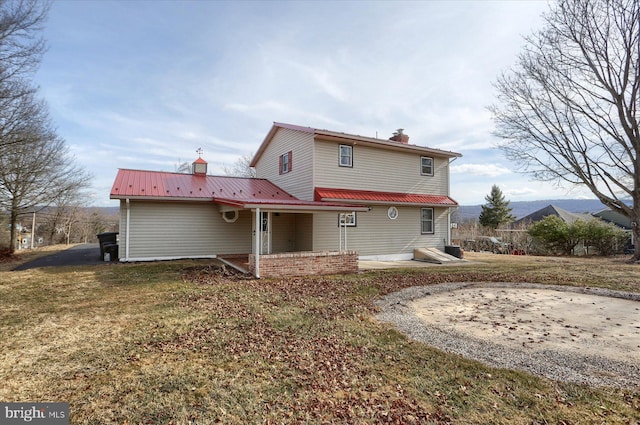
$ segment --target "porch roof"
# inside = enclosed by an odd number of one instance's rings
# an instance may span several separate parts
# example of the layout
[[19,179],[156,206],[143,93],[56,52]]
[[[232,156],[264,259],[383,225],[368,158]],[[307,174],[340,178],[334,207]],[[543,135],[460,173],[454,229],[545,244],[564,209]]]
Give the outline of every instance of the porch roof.
[[110,199],[157,200],[166,201],[213,202],[240,209],[264,208],[269,209],[309,211],[343,211],[347,210],[366,211],[367,207],[360,205],[351,205],[322,201],[303,201],[290,194],[266,179],[186,174],[178,173],[138,170],[119,169],[110,193]]
[[449,207],[458,206],[457,202],[448,196],[444,195],[419,194],[407,193],[388,192],[357,190],[329,188],[323,188],[315,187],[315,199],[318,201],[346,201],[370,204],[394,204],[422,206],[438,206]]
[[267,210],[297,211],[302,212],[309,211],[352,211],[367,212],[369,208],[362,205],[348,204],[336,202],[316,201],[305,201],[294,198],[295,200],[254,199],[235,199],[213,198],[214,202],[238,209],[250,209],[261,208]]

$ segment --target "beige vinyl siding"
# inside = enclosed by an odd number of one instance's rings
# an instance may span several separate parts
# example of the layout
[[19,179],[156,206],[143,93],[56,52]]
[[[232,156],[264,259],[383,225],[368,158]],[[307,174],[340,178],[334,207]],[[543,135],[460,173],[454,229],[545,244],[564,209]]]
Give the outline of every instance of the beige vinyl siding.
[[376,191],[427,194],[448,195],[448,158],[429,156],[434,159],[434,176],[421,176],[421,157],[426,154],[393,151],[355,144],[353,148],[353,167],[339,167],[339,143],[317,140],[314,146],[314,185],[318,187],[339,188]]
[[313,214],[296,214],[296,225],[295,229],[296,233],[296,251],[313,251]]
[[312,247],[311,243],[312,237],[312,214],[300,213],[272,213],[272,228],[271,243],[272,253],[284,252],[307,251],[311,251]]
[[282,252],[291,252],[297,250],[295,249],[296,243],[295,238],[296,214],[276,213],[271,213],[271,235],[272,251],[273,253]]
[[[396,206],[398,210],[398,219],[390,220],[387,215],[388,205],[374,205],[371,211],[357,213],[357,227],[347,227],[347,249],[358,251],[360,256],[377,256],[403,254],[412,254],[415,247],[434,247],[443,250],[446,243],[448,220],[448,208],[434,208],[434,234],[421,235],[420,207],[406,207]],[[313,250],[318,251],[339,249],[338,213],[318,213],[314,215]]]
[[[303,200],[313,200],[313,146],[313,136],[309,133],[283,128],[279,128],[271,141],[266,148],[255,167],[257,178],[266,178],[292,195]],[[285,174],[279,174],[279,157],[291,150],[292,158],[291,171]]]
[[[174,203],[130,201],[130,223],[131,231],[129,241],[129,259],[141,258],[146,259],[157,258],[196,257],[226,254],[251,252],[251,211],[241,211],[237,220],[231,224],[223,220],[217,206],[211,203]],[[121,216],[121,229],[125,229],[120,239],[120,257],[124,260],[126,253],[126,211],[124,207]]]

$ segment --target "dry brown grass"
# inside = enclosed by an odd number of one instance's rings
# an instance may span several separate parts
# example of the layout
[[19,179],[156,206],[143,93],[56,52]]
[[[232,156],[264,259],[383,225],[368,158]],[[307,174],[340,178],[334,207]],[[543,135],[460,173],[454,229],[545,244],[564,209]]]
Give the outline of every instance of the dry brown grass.
[[47,268],[18,272],[0,272],[0,401],[70,401],[72,423],[200,423],[589,423],[637,423],[640,419],[640,394],[637,390],[599,389],[547,380],[519,372],[495,369],[411,341],[390,327],[373,321],[375,298],[404,287],[451,281],[521,281],[616,288],[640,292],[640,267],[625,264],[621,259],[579,259],[499,256],[469,253],[474,263],[461,267],[441,267],[375,272],[344,276],[255,280],[213,277],[201,271],[210,263],[193,261],[69,268]]

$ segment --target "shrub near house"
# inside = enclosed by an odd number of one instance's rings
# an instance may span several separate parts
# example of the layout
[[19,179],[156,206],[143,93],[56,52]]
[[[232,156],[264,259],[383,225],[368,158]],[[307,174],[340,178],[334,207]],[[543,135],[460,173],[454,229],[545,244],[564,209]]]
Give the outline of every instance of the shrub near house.
[[529,228],[529,234],[535,238],[535,246],[540,253],[549,254],[559,254],[570,255],[579,252],[589,254],[589,248],[594,248],[599,255],[611,255],[622,252],[627,236],[624,231],[611,224],[595,219],[587,221],[578,220],[568,223],[557,216],[550,215],[535,223]]

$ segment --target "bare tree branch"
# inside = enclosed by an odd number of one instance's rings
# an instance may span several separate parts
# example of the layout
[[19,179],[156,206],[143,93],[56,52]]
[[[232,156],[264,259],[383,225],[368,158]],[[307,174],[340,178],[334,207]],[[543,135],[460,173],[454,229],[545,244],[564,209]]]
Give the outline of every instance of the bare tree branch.
[[[535,179],[587,186],[602,203],[632,219],[636,244],[640,237],[640,133],[637,116],[640,90],[640,2],[632,0],[559,0],[544,16],[545,28],[525,38],[526,44],[514,68],[500,76],[495,84],[498,94],[496,104],[490,107],[496,126],[495,134],[505,140],[498,146],[523,172],[531,174]],[[640,250],[636,250],[635,260],[640,260]],[[631,205],[626,202],[630,197]]]
[[255,177],[256,175],[255,169],[251,168],[250,164],[254,154],[245,154],[238,158],[234,164],[230,167],[226,166],[223,167],[223,171],[226,175],[230,176],[243,177]]
[[10,252],[14,250],[16,220],[20,214],[45,207],[61,199],[79,197],[82,189],[88,186],[90,177],[82,168],[75,164],[63,140],[57,134],[50,120],[46,103],[36,97],[37,89],[29,83],[29,79],[39,63],[45,50],[45,43],[40,34],[48,9],[48,3],[37,0],[0,0],[0,207],[9,212],[11,233]]

